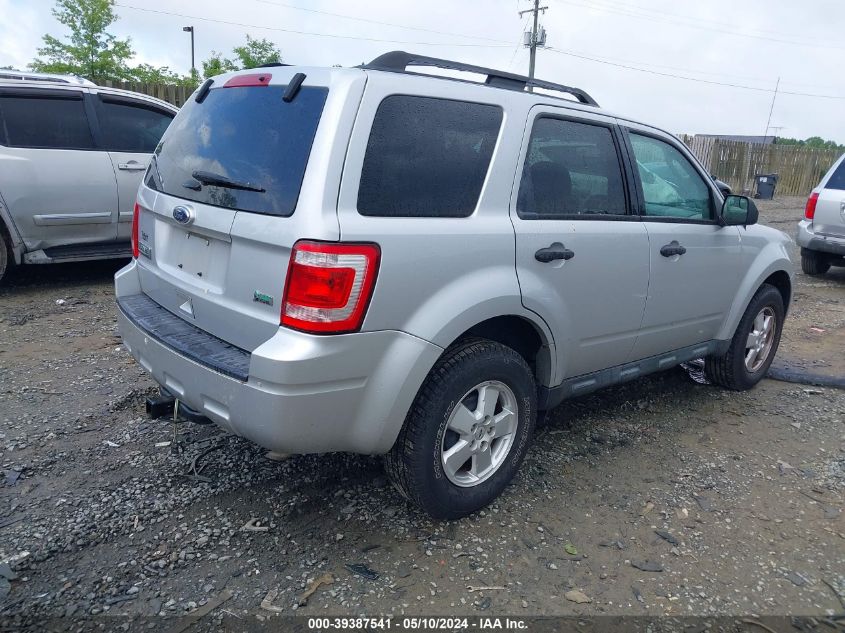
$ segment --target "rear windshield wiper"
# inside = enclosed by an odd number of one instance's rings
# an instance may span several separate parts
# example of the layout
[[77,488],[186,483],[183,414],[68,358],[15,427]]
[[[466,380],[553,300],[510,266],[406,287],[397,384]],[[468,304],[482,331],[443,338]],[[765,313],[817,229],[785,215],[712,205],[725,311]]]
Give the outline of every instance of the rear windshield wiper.
[[241,182],[233,180],[221,175],[210,172],[197,170],[191,174],[193,179],[205,185],[209,185],[232,189],[264,193],[266,189],[252,184],[248,182]]

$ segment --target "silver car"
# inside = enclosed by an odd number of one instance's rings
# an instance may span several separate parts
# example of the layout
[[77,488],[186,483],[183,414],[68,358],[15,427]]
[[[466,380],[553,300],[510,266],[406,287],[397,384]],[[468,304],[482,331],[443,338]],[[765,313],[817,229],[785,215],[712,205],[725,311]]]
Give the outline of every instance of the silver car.
[[[293,453],[352,452],[386,455],[387,472],[401,493],[435,517],[455,518],[484,507],[506,487],[527,452],[537,415],[566,399],[705,356],[709,378],[729,389],[749,389],[764,376],[775,354],[793,285],[787,235],[757,224],[757,209],[749,198],[722,195],[711,177],[673,134],[606,112],[583,90],[451,61],[394,52],[358,68],[277,67],[226,74],[207,81],[181,110],[161,141],[138,195],[133,228],[134,261],[115,275],[119,326],[126,348],[162,387],[162,395],[147,402],[153,416],[172,411],[175,399],[186,417],[205,419],[274,451]],[[414,66],[435,66],[486,76],[483,83],[408,72]]]
[[799,222],[796,242],[801,248],[801,264],[803,272],[809,275],[820,275],[826,273],[831,266],[845,266],[845,153],[830,169],[810,195],[805,207],[805,218]]
[[132,212],[139,184],[155,147],[178,109],[166,102],[136,93],[101,87],[74,77],[44,76],[28,73],[17,78],[5,70],[0,79],[0,280],[9,265],[61,262],[131,256],[130,239]]

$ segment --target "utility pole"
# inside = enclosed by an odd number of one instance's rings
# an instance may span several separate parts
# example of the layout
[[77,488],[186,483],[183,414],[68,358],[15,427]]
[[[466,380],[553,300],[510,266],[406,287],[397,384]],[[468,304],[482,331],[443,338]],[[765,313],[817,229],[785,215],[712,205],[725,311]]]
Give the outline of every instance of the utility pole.
[[767,121],[766,129],[764,135],[764,143],[767,138],[773,111],[774,106],[778,91],[779,85],[780,77],[778,77],[771,104],[769,115]]
[[[529,79],[534,79],[536,60],[536,51],[538,44],[545,45],[546,38],[544,29],[539,29],[538,19],[540,11],[545,12],[547,6],[539,7],[539,0],[533,0],[533,9],[525,10],[519,12],[520,17],[526,13],[533,13],[533,25],[529,40],[525,44],[530,50],[529,73]],[[533,93],[533,87],[529,85],[528,91]]]

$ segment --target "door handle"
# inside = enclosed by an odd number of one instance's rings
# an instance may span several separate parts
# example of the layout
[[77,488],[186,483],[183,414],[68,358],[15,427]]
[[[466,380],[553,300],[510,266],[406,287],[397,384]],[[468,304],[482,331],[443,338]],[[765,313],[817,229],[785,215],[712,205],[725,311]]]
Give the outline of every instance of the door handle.
[[677,255],[682,255],[686,253],[686,248],[682,246],[675,240],[664,246],[660,249],[660,254],[665,257],[671,257]]
[[560,242],[554,242],[549,247],[543,248],[535,252],[535,259],[540,262],[547,263],[558,260],[563,260],[565,261],[573,258],[575,254],[572,250],[568,249]]
[[134,171],[139,171],[144,170],[148,167],[135,161],[131,161],[127,163],[119,163],[117,167],[121,170]]

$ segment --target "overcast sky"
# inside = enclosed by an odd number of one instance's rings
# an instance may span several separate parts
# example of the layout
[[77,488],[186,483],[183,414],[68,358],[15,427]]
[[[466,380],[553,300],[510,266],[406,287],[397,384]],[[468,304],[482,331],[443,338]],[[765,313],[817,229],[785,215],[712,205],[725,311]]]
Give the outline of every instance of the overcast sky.
[[[778,135],[803,138],[816,134],[845,144],[845,0],[709,0],[702,2],[675,0],[546,0],[541,22],[547,32],[547,49],[538,51],[537,77],[584,88],[605,108],[681,133],[764,134],[777,78],[781,79],[771,123]],[[118,20],[110,30],[119,37],[131,37],[136,60],[187,73],[190,67],[190,37],[181,27],[195,25],[197,65],[214,49],[227,54],[248,35],[271,39],[282,51],[287,63],[311,65],[356,65],[386,51],[400,49],[527,73],[529,52],[520,45],[528,16],[520,18],[516,12],[532,7],[530,0],[376,0],[351,3],[338,0],[117,0]],[[44,34],[63,35],[64,31],[51,15],[53,0],[0,0],[0,65],[24,66],[32,60]],[[681,79],[654,73],[685,76]]]

